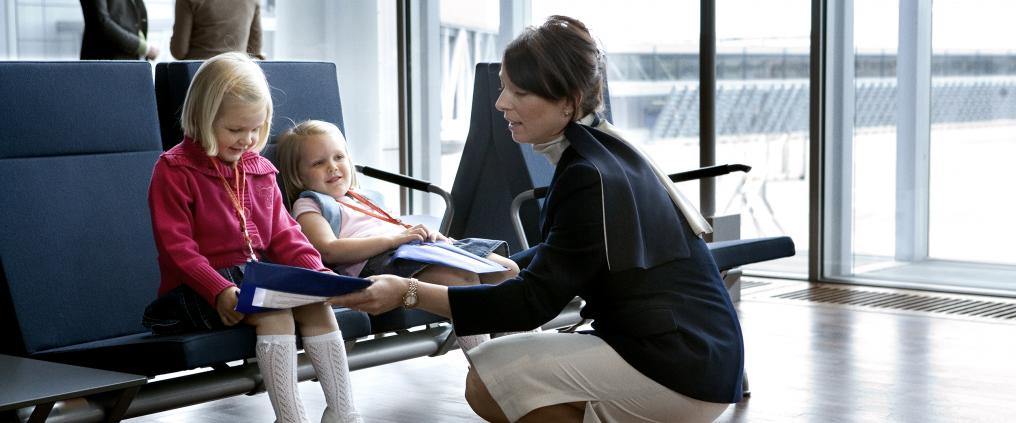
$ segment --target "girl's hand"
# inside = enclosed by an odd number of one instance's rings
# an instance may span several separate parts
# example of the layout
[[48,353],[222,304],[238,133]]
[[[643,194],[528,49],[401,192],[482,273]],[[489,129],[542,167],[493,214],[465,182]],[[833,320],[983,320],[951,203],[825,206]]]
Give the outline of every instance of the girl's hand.
[[396,248],[400,245],[414,241],[422,241],[428,239],[429,233],[424,225],[417,225],[410,228],[408,228],[401,233],[390,236],[392,243],[392,249]]
[[424,236],[423,240],[431,242],[436,242],[440,241],[443,242],[447,242],[447,239],[444,235],[437,231],[432,230],[421,224],[413,227],[413,229],[417,228],[421,228],[424,232]]
[[454,240],[450,238],[439,232],[435,231],[433,233],[435,237],[434,237],[433,241],[436,242],[441,242],[451,244]]
[[404,295],[409,289],[409,279],[391,275],[376,275],[366,278],[373,282],[370,286],[360,291],[332,298],[327,301],[329,304],[347,307],[354,310],[364,311],[374,315],[389,311],[402,305]]
[[232,326],[238,323],[244,318],[244,314],[234,310],[238,302],[239,288],[234,285],[225,289],[218,294],[216,298],[216,309],[223,324],[227,326]]

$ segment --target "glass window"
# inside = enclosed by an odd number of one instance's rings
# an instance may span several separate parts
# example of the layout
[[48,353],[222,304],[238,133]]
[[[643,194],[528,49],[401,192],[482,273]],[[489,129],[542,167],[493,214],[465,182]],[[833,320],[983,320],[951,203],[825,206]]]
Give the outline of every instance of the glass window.
[[830,34],[832,73],[829,92],[846,94],[834,95],[826,125],[842,128],[826,140],[826,179],[831,181],[824,196],[826,249],[823,259],[823,278],[895,286],[1016,295],[1010,280],[1016,275],[1016,258],[1006,244],[1016,235],[1016,222],[1003,216],[1016,205],[1016,200],[998,182],[1009,180],[1007,159],[1016,151],[1012,136],[1016,119],[1016,63],[1011,41],[1016,34],[1004,18],[1016,9],[1006,1],[917,0],[888,6],[878,0],[854,0],[852,10],[834,10],[831,26],[851,29]]
[[475,67],[476,63],[500,62],[502,50],[498,43],[501,26],[500,0],[440,0],[438,13],[439,19],[438,37],[440,64],[440,124],[439,128],[440,146],[440,167],[432,170],[434,175],[429,178],[438,182],[450,192],[469,128],[472,104]]
[[[548,16],[558,14],[574,17],[585,23],[606,54],[610,120],[629,141],[636,144],[657,160],[664,171],[669,173],[698,168],[698,70],[699,2],[690,0],[674,1],[659,0],[640,2],[636,9],[623,2],[599,2],[592,8],[587,1],[575,0],[533,1],[530,20],[534,24],[542,23]],[[687,198],[697,198],[697,184],[684,184],[680,188]]]
[[1016,256],[1009,245],[1016,236],[1016,224],[1007,211],[1016,210],[1016,196],[994,187],[992,182],[1012,180],[1011,159],[1016,156],[1016,79],[1016,29],[1007,21],[1016,11],[1016,5],[1009,1],[983,0],[975,2],[952,0],[934,0],[932,11],[932,33],[930,162],[929,209],[929,259],[1005,265],[1016,265]]
[[809,179],[807,174],[809,151],[809,60],[811,2],[807,0],[717,2],[717,26],[716,164],[740,163],[752,166],[751,172],[728,175],[717,179],[716,215],[740,214],[740,238],[751,238],[788,235],[795,241],[797,256],[745,267],[749,271],[775,272],[783,276],[806,277],[809,239]]
[[[611,121],[631,142],[639,144],[659,160],[666,171],[675,172],[697,167],[697,98],[698,2],[690,0],[678,1],[657,0],[642,2],[638,9],[621,2],[598,2],[594,8],[583,0],[553,0],[505,2],[494,0],[475,1],[459,0],[441,0],[440,5],[440,65],[441,72],[440,85],[440,168],[425,177],[447,187],[452,187],[469,123],[474,68],[476,63],[500,61],[504,46],[527,25],[542,23],[549,15],[560,14],[575,17],[585,23],[606,53]],[[678,104],[668,104],[674,92],[685,93]],[[691,198],[697,195],[696,186],[685,195]]]

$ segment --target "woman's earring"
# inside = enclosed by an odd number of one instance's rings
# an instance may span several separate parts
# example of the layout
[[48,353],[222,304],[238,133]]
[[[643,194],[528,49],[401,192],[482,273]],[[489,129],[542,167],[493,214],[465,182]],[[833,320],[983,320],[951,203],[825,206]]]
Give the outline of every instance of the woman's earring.
[[572,113],[570,110],[564,110],[563,112],[563,116],[566,117],[570,117]]

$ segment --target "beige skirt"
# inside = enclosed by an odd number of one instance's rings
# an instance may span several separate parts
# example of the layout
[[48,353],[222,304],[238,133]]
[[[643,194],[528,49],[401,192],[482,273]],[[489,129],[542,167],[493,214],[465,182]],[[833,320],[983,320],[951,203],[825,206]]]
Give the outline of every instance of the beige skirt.
[[675,392],[645,376],[630,365],[599,337],[585,334],[544,332],[517,334],[494,339],[484,343],[469,352],[470,361],[490,393],[510,420],[516,421],[537,408],[563,403],[586,402],[584,422],[712,422],[730,405],[696,400]]

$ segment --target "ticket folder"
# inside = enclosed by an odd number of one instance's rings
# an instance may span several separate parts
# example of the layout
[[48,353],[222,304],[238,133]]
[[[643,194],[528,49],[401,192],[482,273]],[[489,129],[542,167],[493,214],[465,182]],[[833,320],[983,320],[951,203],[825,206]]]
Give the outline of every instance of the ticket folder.
[[406,259],[431,264],[435,264],[462,269],[479,274],[505,271],[507,268],[486,258],[478,256],[451,244],[443,242],[410,242],[402,245],[396,249],[392,259]]
[[240,287],[239,301],[235,310],[242,313],[253,313],[294,307],[324,301],[331,297],[351,293],[367,287],[372,283],[366,279],[340,275],[284,265],[260,262],[250,262],[245,265],[243,281]]

